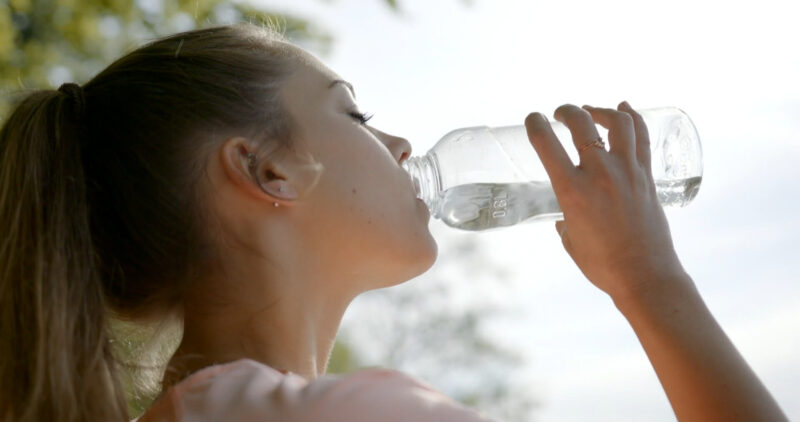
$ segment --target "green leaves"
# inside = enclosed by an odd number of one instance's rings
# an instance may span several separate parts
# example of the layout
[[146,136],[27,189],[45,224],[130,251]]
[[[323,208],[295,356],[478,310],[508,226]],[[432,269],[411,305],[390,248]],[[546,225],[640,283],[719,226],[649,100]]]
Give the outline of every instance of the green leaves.
[[165,0],[152,2],[120,0],[11,0],[0,4],[0,97],[0,122],[6,117],[16,94],[32,88],[55,88],[63,82],[84,83],[117,57],[148,40],[179,31],[228,23],[246,21],[262,24],[273,23],[284,29],[287,38],[324,55],[330,48],[332,37],[328,32],[303,18],[281,14],[242,4],[219,0]]

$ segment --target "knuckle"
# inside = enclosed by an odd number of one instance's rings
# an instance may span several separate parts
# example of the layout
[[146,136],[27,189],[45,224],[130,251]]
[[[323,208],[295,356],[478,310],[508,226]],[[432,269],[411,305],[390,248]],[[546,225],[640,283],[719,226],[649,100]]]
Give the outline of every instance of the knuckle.
[[634,164],[626,168],[625,175],[633,191],[638,194],[644,190],[643,188],[646,188],[647,181],[644,170],[638,165]]
[[639,177],[635,181],[635,192],[637,196],[643,198],[650,194],[655,190],[655,186],[653,182],[648,178],[644,172],[640,172]]
[[644,125],[644,120],[642,116],[637,111],[633,110],[632,111],[627,113],[632,119],[636,124],[640,124]]
[[630,114],[634,117],[637,118],[641,118],[641,114],[636,110],[631,108]]
[[631,165],[625,166],[622,176],[625,177],[620,187],[626,194],[627,196],[636,200],[641,200],[648,197],[654,188],[654,184],[651,178],[648,177],[648,172],[646,168],[635,162]]
[[594,182],[593,191],[603,197],[617,198],[620,193],[619,179],[610,173],[604,173],[606,174],[596,175],[596,179],[592,182]]
[[615,192],[617,189],[617,187],[614,179],[609,171],[602,171],[597,174],[594,181],[597,185],[596,188],[604,192],[609,193]]
[[585,195],[580,194],[578,190],[573,186],[565,186],[560,189],[557,196],[562,209],[563,211],[563,208],[582,207],[585,205],[586,198]]
[[621,126],[628,127],[632,127],[634,126],[634,122],[633,118],[630,114],[622,112],[615,112],[618,122]]
[[626,177],[618,166],[618,161],[613,159],[603,165],[598,166],[592,177],[593,189],[598,190],[606,194],[618,195],[622,181],[621,179]]
[[566,108],[562,115],[564,120],[564,123],[568,126],[579,124],[592,121],[592,118],[588,111],[573,106],[570,108]]
[[632,116],[624,112],[613,110],[609,110],[610,118],[610,124],[612,128],[617,129],[634,129],[634,122]]

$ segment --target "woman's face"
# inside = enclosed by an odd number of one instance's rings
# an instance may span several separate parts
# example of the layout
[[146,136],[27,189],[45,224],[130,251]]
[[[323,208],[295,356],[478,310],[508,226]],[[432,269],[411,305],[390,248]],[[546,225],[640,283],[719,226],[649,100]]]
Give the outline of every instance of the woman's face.
[[411,179],[399,164],[411,155],[411,146],[406,139],[389,135],[361,122],[357,115],[363,111],[359,109],[351,86],[309,53],[295,47],[297,51],[297,65],[281,90],[284,105],[294,121],[294,145],[308,152],[324,168],[315,187],[294,206],[307,228],[306,238],[320,255],[333,261],[328,263],[368,281],[368,285],[356,286],[364,290],[388,286],[408,280],[430,268],[436,258],[437,246],[428,229],[429,213],[424,203],[416,198]]

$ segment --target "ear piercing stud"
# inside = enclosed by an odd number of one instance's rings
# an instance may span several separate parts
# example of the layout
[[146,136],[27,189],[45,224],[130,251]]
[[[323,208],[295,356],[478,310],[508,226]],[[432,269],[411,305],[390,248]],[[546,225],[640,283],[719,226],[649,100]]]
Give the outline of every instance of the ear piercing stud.
[[[279,186],[278,189],[279,192],[284,192],[284,186]],[[278,207],[280,205],[276,202],[273,203],[274,207]]]

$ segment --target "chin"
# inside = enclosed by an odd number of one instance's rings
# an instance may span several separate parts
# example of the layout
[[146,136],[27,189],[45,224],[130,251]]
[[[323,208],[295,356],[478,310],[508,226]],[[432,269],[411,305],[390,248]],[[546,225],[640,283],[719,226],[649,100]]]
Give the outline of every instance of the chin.
[[[352,236],[349,239],[361,239],[357,247],[351,252],[357,256],[354,262],[360,262],[361,288],[365,291],[374,290],[398,285],[410,280],[428,271],[434,264],[438,256],[438,245],[426,224],[400,222],[393,224],[382,224],[378,227],[373,227]],[[411,227],[404,230],[398,230],[398,227]],[[360,224],[359,229],[363,230],[364,226]]]
[[424,235],[424,240],[420,242],[416,242],[414,246],[408,249],[412,253],[408,255],[403,266],[402,276],[398,278],[394,284],[400,284],[410,280],[428,271],[434,264],[438,256],[438,246],[434,238],[427,231]]
[[438,245],[433,237],[428,233],[429,240],[428,249],[428,253],[423,260],[425,262],[424,267],[420,272],[420,274],[424,273],[433,266],[436,261],[438,257]]

